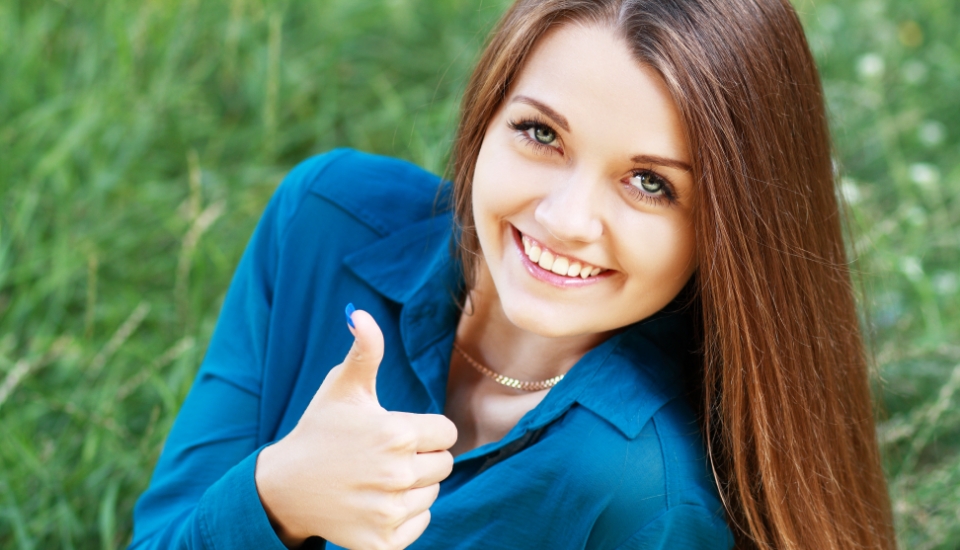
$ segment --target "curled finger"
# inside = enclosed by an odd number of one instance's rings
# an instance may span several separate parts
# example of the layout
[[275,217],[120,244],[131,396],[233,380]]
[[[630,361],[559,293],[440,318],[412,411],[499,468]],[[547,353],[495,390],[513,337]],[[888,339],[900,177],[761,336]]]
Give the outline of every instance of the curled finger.
[[403,506],[406,510],[406,515],[401,523],[407,522],[426,511],[432,506],[439,494],[440,487],[438,483],[429,486],[416,488],[403,492],[401,498]]
[[396,548],[405,548],[409,546],[419,538],[426,529],[429,524],[431,517],[429,509],[427,509],[400,525],[394,533],[394,543]]
[[452,455],[449,451],[418,452],[413,458],[413,469],[417,480],[413,486],[414,488],[426,487],[440,482],[448,477],[452,471],[454,460]]

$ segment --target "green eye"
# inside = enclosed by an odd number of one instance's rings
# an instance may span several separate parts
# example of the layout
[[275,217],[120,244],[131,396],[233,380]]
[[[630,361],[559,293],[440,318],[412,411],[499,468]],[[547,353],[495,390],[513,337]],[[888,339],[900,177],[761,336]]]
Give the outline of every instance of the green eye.
[[548,145],[552,144],[556,139],[556,133],[549,128],[545,126],[536,126],[534,129],[534,138],[539,142],[543,144]]
[[649,194],[659,194],[663,192],[665,185],[663,180],[658,176],[650,172],[638,172],[633,175],[632,180],[634,185],[639,187]]

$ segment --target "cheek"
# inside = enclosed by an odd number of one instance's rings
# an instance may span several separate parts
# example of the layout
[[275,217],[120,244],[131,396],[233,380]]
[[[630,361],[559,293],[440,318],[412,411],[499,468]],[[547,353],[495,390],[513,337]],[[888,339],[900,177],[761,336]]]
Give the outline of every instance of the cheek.
[[515,152],[508,147],[498,144],[504,141],[504,136],[494,135],[484,141],[478,156],[474,173],[472,195],[475,220],[478,226],[493,223],[520,212],[537,198],[538,178]]
[[668,292],[677,291],[684,285],[696,268],[695,241],[692,224],[687,216],[675,215],[673,216],[651,216],[634,225],[624,232],[618,240],[619,248],[624,251],[621,256],[624,260],[623,267],[634,280],[646,287]]

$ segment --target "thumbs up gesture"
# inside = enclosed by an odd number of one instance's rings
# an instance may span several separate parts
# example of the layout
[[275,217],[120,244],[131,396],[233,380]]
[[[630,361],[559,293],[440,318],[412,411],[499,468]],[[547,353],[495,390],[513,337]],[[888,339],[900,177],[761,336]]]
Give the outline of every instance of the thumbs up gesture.
[[368,313],[358,310],[349,315],[355,340],[345,360],[330,371],[296,426],[285,438],[261,451],[256,468],[256,484],[262,503],[281,540],[289,547],[295,547],[311,536],[319,536],[337,545],[354,550],[380,550],[405,548],[420,536],[430,521],[430,507],[439,494],[439,483],[451,473],[454,458],[447,450],[456,442],[457,434],[455,425],[443,415],[390,412],[380,407],[376,394],[376,375],[383,356],[383,336],[374,319]]

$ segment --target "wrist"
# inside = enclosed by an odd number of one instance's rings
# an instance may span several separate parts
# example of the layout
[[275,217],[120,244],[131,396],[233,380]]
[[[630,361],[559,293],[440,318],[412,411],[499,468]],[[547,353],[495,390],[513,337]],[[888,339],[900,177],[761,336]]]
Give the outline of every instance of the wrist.
[[283,472],[284,468],[276,463],[283,453],[278,451],[279,442],[262,449],[257,458],[255,473],[255,482],[261,504],[274,531],[283,544],[289,548],[299,548],[309,536],[296,526],[290,517],[284,515],[285,491],[285,482],[276,475]]

